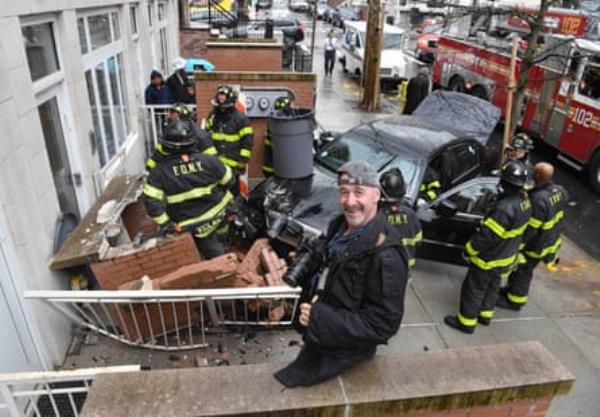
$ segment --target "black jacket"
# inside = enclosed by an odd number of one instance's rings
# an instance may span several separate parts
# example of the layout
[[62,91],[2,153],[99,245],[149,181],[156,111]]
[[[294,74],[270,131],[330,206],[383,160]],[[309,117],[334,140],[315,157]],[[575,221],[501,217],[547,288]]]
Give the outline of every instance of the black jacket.
[[384,203],[382,207],[390,225],[394,226],[399,235],[400,242],[407,255],[407,260],[409,268],[416,264],[416,248],[422,241],[422,229],[417,215],[411,208],[399,203]]
[[[206,155],[217,156],[217,151],[213,144],[209,134],[204,130],[197,127],[195,123],[188,121],[192,129],[196,143],[192,152],[198,151]],[[163,147],[161,143],[158,143],[153,152],[146,162],[146,168],[151,169],[157,166],[158,163],[166,159],[171,153]]]
[[500,194],[496,203],[484,219],[479,229],[465,246],[466,253],[472,265],[484,270],[498,270],[503,273],[511,269],[516,264],[519,248],[527,228],[531,214],[531,203],[524,192],[516,192],[514,193],[504,193]]
[[230,192],[226,188],[233,180],[232,172],[215,157],[196,152],[176,154],[169,154],[153,168],[149,170],[147,181],[143,189],[145,207],[148,213],[160,226],[172,222],[183,228],[193,230],[196,236],[200,238],[206,237],[216,230],[226,215],[225,209],[233,198]]
[[[330,259],[325,286],[318,302],[312,306],[309,325],[304,334],[305,346],[296,361],[274,375],[285,386],[311,385],[333,377],[361,361],[373,357],[377,345],[386,343],[398,330],[404,313],[404,296],[407,278],[407,262],[405,254],[399,243],[399,236],[381,211],[366,227],[362,235],[348,245],[337,257]],[[337,233],[346,229],[345,219],[341,215],[331,223],[328,234],[329,240]]]
[[232,108],[224,112],[216,110],[212,111],[207,118],[205,126],[206,130],[210,133],[215,147],[222,162],[234,169],[244,169],[247,163],[250,158],[253,144],[253,130],[251,126],[248,117],[235,108]]
[[562,220],[564,216],[564,209],[568,200],[568,194],[562,186],[550,182],[534,188],[530,193],[530,197],[532,204],[532,214],[524,240],[525,246],[523,251],[525,255],[530,258],[543,260],[546,263],[550,264],[556,262],[561,241]]
[[194,103],[193,99],[187,91],[187,87],[190,83],[184,71],[182,75],[182,72],[176,71],[167,79],[166,84],[170,89],[172,97],[174,102],[189,103]]

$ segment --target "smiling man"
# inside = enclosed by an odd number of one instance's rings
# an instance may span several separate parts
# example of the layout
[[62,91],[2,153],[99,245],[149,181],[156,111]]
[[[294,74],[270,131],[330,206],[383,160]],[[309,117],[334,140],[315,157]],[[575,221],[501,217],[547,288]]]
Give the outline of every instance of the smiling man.
[[326,380],[374,356],[377,345],[386,343],[399,329],[404,309],[404,296],[407,277],[407,261],[395,229],[389,225],[385,216],[377,210],[380,194],[377,171],[366,162],[348,162],[340,168],[338,177],[339,203],[343,213],[331,223],[326,237],[327,261],[322,273],[323,287],[313,302],[300,304],[299,324],[304,327],[304,346],[296,360],[274,375],[286,387],[313,385]]

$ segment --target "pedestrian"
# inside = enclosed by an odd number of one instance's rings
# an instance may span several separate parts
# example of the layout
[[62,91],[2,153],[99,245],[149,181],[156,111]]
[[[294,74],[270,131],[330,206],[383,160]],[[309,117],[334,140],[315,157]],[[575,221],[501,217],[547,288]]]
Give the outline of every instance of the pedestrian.
[[192,105],[196,104],[196,102],[195,87],[193,83],[189,82],[186,86],[186,90],[188,95],[188,101],[184,103],[186,104],[192,104]]
[[143,189],[144,203],[148,213],[160,228],[170,231],[188,230],[193,233],[196,245],[204,258],[209,259],[222,255],[224,251],[216,232],[225,225],[226,209],[233,197],[227,188],[233,179],[231,169],[223,164],[217,157],[203,154],[195,149],[196,142],[188,125],[182,120],[172,121],[167,127],[165,135],[161,141],[161,145],[168,153],[156,166],[148,170],[148,177]]
[[377,172],[369,163],[352,161],[345,164],[340,168],[338,176],[339,204],[343,214],[331,222],[323,242],[323,251],[318,254],[326,253],[324,286],[312,303],[305,302],[300,305],[299,323],[304,329],[303,337],[304,345],[298,356],[292,363],[275,373],[275,378],[287,387],[308,386],[330,379],[361,362],[375,356],[377,345],[386,343],[398,331],[404,311],[404,296],[407,278],[407,261],[394,229],[387,221],[383,212],[378,211],[380,192]]
[[173,103],[173,98],[170,89],[164,82],[162,74],[157,70],[152,70],[150,77],[151,81],[145,90],[145,103],[148,105],[162,105],[169,104]]
[[186,103],[191,103],[193,100],[189,93],[187,88],[190,83],[185,70],[186,64],[186,60],[181,57],[177,57],[173,62],[173,73],[167,80],[167,84],[171,91],[175,102]]
[[[264,154],[262,168],[263,175],[266,177],[272,176],[274,172],[273,159],[272,139],[268,123],[267,125],[266,134],[264,142]],[[289,96],[283,96],[276,99],[274,103],[274,108],[278,115],[287,116],[295,115],[294,98]]]
[[386,216],[389,224],[395,227],[398,232],[402,246],[406,252],[409,269],[413,267],[416,263],[416,249],[422,240],[422,229],[418,217],[405,198],[406,188],[402,172],[399,168],[392,168],[382,174],[380,180],[381,188],[383,196],[381,202],[381,207]]
[[564,210],[569,197],[565,189],[552,181],[554,173],[554,166],[543,161],[534,166],[533,178],[536,186],[529,193],[532,206],[532,214],[527,231],[524,238],[524,246],[521,250],[524,262],[520,263],[518,267],[509,277],[506,287],[501,289],[496,305],[499,307],[518,311],[527,303],[529,290],[535,267],[542,261],[549,266],[558,263],[561,241],[562,221],[564,217]]
[[424,67],[419,69],[418,74],[410,79],[407,86],[406,97],[406,105],[402,113],[406,115],[411,115],[430,92],[430,83],[428,69]]
[[532,176],[533,172],[533,166],[529,157],[529,152],[534,149],[533,141],[530,136],[523,132],[520,132],[513,137],[507,146],[506,151],[506,158],[521,161],[526,165],[529,175],[524,189],[529,190],[533,188],[535,184]]
[[525,165],[521,161],[510,160],[501,167],[500,187],[501,191],[496,202],[485,217],[479,229],[465,246],[465,256],[469,261],[469,268],[461,289],[459,314],[446,316],[444,322],[449,326],[468,334],[473,333],[477,324],[489,325],[493,317],[501,283],[502,276],[507,274],[516,264],[519,247],[531,216],[531,204],[523,188],[527,180],[528,173]]
[[335,65],[336,52],[337,46],[337,40],[334,36],[335,32],[332,28],[328,33],[327,37],[324,43],[325,63],[325,75],[332,75],[332,72]]
[[247,164],[251,156],[253,141],[253,130],[250,124],[248,117],[239,111],[235,106],[237,100],[237,96],[232,88],[227,85],[220,85],[216,91],[215,97],[212,101],[213,109],[209,114],[206,120],[205,127],[210,134],[214,145],[222,162],[233,170],[235,179],[232,185],[231,190],[236,197],[239,193],[239,176],[245,172]]

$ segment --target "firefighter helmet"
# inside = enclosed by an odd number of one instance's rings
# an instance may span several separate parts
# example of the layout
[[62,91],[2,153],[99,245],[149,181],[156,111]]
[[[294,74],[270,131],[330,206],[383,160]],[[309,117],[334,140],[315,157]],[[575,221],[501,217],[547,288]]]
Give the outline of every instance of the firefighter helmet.
[[178,114],[180,119],[187,120],[185,121],[192,119],[193,114],[193,110],[192,110],[186,105],[182,103],[175,103],[170,107],[169,111],[171,114],[174,113]]
[[187,123],[182,120],[176,120],[169,123],[166,128],[161,142],[163,146],[171,150],[184,150],[188,149],[195,144],[195,140],[192,131]]
[[515,135],[511,140],[508,146],[508,149],[527,152],[534,148],[532,139],[525,133],[522,132]]
[[[237,94],[231,86],[227,85],[219,85],[216,90],[215,97],[212,101],[211,104],[216,107],[224,109],[227,108],[233,108],[237,100]],[[219,98],[222,94],[225,98],[225,99],[222,103]]]
[[402,172],[399,168],[393,168],[383,173],[380,178],[380,182],[381,188],[383,192],[385,201],[392,202],[399,202],[404,196],[406,192],[406,188],[405,183]]
[[277,98],[274,103],[274,106],[275,110],[289,110],[291,106],[291,99],[287,96],[284,96]]
[[507,183],[515,187],[520,188],[524,187],[528,180],[528,173],[527,166],[522,162],[518,160],[509,160],[502,165],[500,176],[501,182]]

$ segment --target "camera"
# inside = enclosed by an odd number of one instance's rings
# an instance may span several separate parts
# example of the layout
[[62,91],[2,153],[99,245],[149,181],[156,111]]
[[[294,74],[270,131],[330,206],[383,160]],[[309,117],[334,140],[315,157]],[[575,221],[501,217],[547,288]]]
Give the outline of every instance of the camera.
[[306,287],[310,279],[326,264],[326,240],[312,237],[303,239],[299,248],[297,258],[287,270],[283,277],[283,281],[292,287]]

